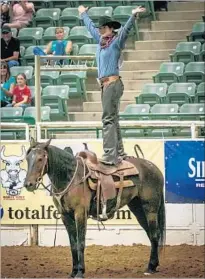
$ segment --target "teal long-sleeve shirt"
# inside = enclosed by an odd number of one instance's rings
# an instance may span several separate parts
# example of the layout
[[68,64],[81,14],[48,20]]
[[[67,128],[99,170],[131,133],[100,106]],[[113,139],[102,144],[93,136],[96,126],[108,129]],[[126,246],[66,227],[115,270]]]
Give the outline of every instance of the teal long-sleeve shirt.
[[118,76],[119,74],[119,61],[121,54],[122,49],[124,49],[126,40],[127,40],[128,36],[129,33],[135,22],[135,16],[133,15],[130,17],[124,26],[116,37],[107,48],[101,48],[100,44],[101,38],[99,31],[95,26],[92,20],[91,20],[86,12],[85,12],[81,14],[82,18],[86,27],[98,44],[96,55],[97,66],[98,70],[98,78],[101,78],[115,75]]

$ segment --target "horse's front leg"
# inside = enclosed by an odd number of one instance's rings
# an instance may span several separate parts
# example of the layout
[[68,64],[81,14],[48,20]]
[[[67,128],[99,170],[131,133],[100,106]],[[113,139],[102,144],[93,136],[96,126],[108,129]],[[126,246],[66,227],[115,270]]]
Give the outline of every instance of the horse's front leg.
[[62,220],[65,226],[69,236],[70,243],[72,256],[73,266],[72,270],[71,277],[75,277],[78,272],[78,259],[77,242],[77,236],[76,225],[74,216],[73,212],[66,212],[62,213]]
[[85,241],[87,225],[87,213],[85,208],[81,207],[80,208],[75,210],[75,218],[77,234],[77,242],[78,260],[78,272],[75,277],[76,278],[82,278],[84,277],[85,269],[84,255],[85,245]]

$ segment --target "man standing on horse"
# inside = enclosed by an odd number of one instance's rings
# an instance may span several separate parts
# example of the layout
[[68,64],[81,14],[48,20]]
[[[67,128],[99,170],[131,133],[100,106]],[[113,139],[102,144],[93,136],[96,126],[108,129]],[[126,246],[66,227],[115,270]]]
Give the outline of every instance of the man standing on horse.
[[[87,28],[98,44],[96,56],[98,72],[98,77],[102,92],[102,98],[101,98],[103,110],[102,118],[103,126],[103,143],[104,155],[100,161],[105,164],[110,165],[118,165],[126,156],[123,145],[119,123],[119,113],[120,99],[123,94],[124,87],[119,75],[119,71],[121,52],[125,47],[125,43],[128,37],[128,35],[135,23],[136,17],[138,13],[145,12],[145,8],[139,7],[133,9],[132,14],[123,28],[122,29],[120,23],[106,16],[100,17],[99,24],[97,28],[89,17],[87,13],[88,8],[81,5],[78,10]],[[121,28],[120,33],[115,31]]]

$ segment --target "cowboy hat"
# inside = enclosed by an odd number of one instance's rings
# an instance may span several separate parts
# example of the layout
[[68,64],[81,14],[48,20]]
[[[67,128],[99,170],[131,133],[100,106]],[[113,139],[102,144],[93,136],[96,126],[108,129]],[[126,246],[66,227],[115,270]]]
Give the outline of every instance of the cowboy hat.
[[96,27],[99,28],[104,26],[113,27],[115,29],[119,29],[121,26],[120,22],[112,20],[110,17],[106,16],[101,16],[103,17],[100,17],[98,24]]

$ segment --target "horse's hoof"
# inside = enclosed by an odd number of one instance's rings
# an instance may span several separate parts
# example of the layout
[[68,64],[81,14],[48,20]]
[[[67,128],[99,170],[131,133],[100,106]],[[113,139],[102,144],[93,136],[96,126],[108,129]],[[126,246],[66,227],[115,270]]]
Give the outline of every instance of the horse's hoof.
[[84,278],[84,274],[82,272],[78,272],[75,276],[75,278]]
[[144,273],[144,275],[148,276],[153,274],[159,271],[156,270],[156,268],[154,269],[147,269]]

